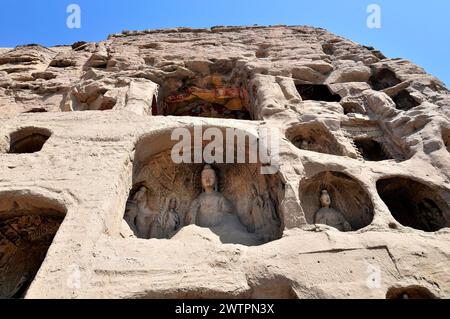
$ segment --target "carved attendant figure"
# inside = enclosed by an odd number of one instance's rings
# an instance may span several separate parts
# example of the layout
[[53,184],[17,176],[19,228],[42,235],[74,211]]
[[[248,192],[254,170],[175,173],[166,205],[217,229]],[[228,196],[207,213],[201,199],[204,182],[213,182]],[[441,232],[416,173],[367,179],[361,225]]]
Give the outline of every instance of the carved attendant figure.
[[267,229],[266,233],[263,240],[269,241],[274,239],[277,237],[279,229],[281,225],[280,219],[276,211],[274,203],[270,196],[269,192],[265,191],[263,195],[264,203],[264,215],[266,219]]
[[139,238],[143,238],[148,239],[150,236],[150,229],[155,219],[158,215],[158,213],[151,211],[148,205],[148,199],[147,195],[148,190],[146,187],[142,186],[133,197],[133,206],[129,208],[126,214],[125,218],[132,229],[132,230],[136,232]]
[[157,219],[155,221],[153,225],[151,234],[150,238],[165,239],[170,239],[179,228],[180,226],[180,219],[179,215],[176,211],[177,205],[177,198],[171,198],[169,204],[168,210],[164,212],[161,212]]
[[322,208],[316,213],[315,218],[315,224],[322,224],[330,226],[344,232],[353,230],[351,226],[340,212],[330,207],[331,205],[331,199],[329,194],[327,190],[323,190],[321,193],[320,200]]
[[252,185],[251,187],[251,191],[253,199],[252,200],[252,204],[250,213],[252,220],[252,225],[251,229],[249,229],[250,232],[254,232],[259,233],[264,230],[265,222],[264,213],[263,208],[264,210],[264,202],[263,198],[259,195],[255,186],[256,185]]
[[217,191],[217,178],[216,173],[210,165],[206,165],[201,174],[201,181],[204,192],[192,203],[187,218],[187,224],[195,224],[201,227],[214,227],[220,225],[226,216],[233,213],[233,206],[222,194]]

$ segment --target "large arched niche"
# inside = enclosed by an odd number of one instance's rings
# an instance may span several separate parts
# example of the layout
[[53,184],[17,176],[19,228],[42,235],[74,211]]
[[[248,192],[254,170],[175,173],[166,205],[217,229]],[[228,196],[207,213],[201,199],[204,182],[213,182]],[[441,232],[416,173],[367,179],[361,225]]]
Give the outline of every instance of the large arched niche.
[[0,298],[22,298],[39,270],[46,256],[48,250],[66,214],[66,209],[56,201],[40,196],[24,192],[0,193]]
[[[189,212],[193,202],[202,192],[201,175],[205,163],[187,164],[175,164],[171,157],[171,149],[177,143],[171,140],[171,129],[146,135],[137,143],[133,168],[132,187],[130,192],[124,219],[129,227],[128,232],[124,237],[136,237],[144,239],[169,239],[177,235],[177,231],[162,237],[154,237],[152,233],[144,234],[137,229],[136,220],[130,211],[136,210],[138,213],[144,209],[139,208],[139,196],[144,195],[141,206],[146,207],[154,216],[168,211],[172,202],[181,224],[179,229],[189,225]],[[283,217],[280,210],[281,203],[284,198],[284,185],[278,172],[271,175],[261,174],[262,165],[258,163],[250,163],[238,164],[235,159],[235,163],[219,164],[215,163],[211,164],[218,177],[218,190],[228,201],[232,203],[234,214],[240,222],[237,228],[227,228],[227,225],[211,228],[220,238],[223,243],[232,243],[252,246],[266,243],[281,238],[284,227]],[[245,152],[248,161],[248,147]],[[209,142],[204,142],[204,146]]]
[[298,148],[303,150],[316,152],[324,154],[336,155],[341,156],[345,155],[343,148],[330,131],[323,123],[317,122],[310,123],[304,123],[292,126],[286,131],[286,137]]
[[353,230],[359,230],[371,224],[373,220],[374,213],[372,201],[368,193],[356,179],[344,173],[332,171],[326,171],[309,178],[303,179],[300,183],[300,198],[307,222],[310,224],[315,224],[316,214],[321,207],[320,198],[321,192],[325,190],[328,192],[331,199],[331,208],[341,213],[349,224]]
[[445,197],[450,199],[450,193],[442,190],[433,188],[420,182],[404,177],[390,177],[382,179],[377,182],[377,189],[380,196],[388,207],[393,217],[404,226],[410,227],[429,232],[434,232],[446,227],[450,227],[450,203],[444,199],[444,193],[447,193]]

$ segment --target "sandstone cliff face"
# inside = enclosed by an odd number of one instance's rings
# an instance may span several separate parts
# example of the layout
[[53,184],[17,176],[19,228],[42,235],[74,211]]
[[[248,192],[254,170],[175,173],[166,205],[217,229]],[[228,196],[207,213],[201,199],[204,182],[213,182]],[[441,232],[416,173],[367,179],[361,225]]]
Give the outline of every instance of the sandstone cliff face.
[[[313,27],[218,27],[210,29],[181,29],[134,32],[109,36],[108,41],[47,48],[34,44],[0,51],[0,297],[57,298],[366,298],[433,297],[450,299],[450,95],[443,83],[406,60],[386,58],[379,52]],[[258,174],[261,164],[217,164],[218,189],[234,206],[236,215],[249,232],[244,236],[226,224],[221,228],[203,228],[186,222],[191,202],[200,194],[200,165],[174,164],[170,157],[172,131],[178,127],[193,130],[196,126],[240,129],[251,133],[267,127],[280,133],[280,170],[271,177]],[[145,190],[149,209],[164,211],[174,197],[181,222],[179,231],[168,239],[159,239],[133,234],[124,219],[142,186]],[[321,191],[328,190],[333,211],[341,213],[353,230],[345,233],[327,225],[315,225]],[[272,204],[274,227],[263,227],[263,237],[255,236],[255,197]]]

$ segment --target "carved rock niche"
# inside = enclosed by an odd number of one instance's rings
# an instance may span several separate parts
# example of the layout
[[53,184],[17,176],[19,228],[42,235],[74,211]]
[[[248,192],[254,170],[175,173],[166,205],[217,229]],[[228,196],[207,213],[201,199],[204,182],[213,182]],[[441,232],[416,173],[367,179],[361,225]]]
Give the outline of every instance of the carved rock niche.
[[331,208],[341,213],[353,230],[358,230],[370,225],[373,220],[374,211],[372,202],[368,194],[357,180],[345,174],[338,172],[327,171],[319,174],[311,178],[307,178],[301,181],[300,186],[300,198],[307,222],[310,224],[315,224],[316,216],[321,207],[320,197],[323,190],[328,191],[331,201]]
[[449,153],[450,153],[450,128],[443,128],[442,131],[442,137],[446,148]]
[[[153,115],[176,116],[187,116],[217,118],[224,118],[246,120],[250,120],[254,118],[254,109],[252,100],[248,91],[246,76],[236,69],[233,61],[205,62],[187,63],[193,73],[180,72],[179,76],[166,79],[160,83],[160,90],[158,96],[158,109],[153,111]],[[180,71],[179,66],[167,66],[166,68],[173,67],[173,72]]]
[[382,161],[392,159],[391,155],[387,153],[382,144],[377,141],[373,139],[367,138],[361,138],[356,140],[355,138],[354,143],[364,160],[371,161]]
[[[203,192],[202,183],[202,174],[205,164],[175,164],[171,157],[171,148],[174,142],[170,141],[170,134],[165,136],[144,138],[137,146],[133,171],[133,186],[130,193],[124,218],[125,233],[122,229],[122,237],[135,237],[143,239],[170,239],[177,235],[182,228],[191,224],[200,224],[194,220],[190,222],[193,203]],[[225,214],[235,219],[233,223],[227,221],[210,227],[199,225],[210,229],[219,236],[222,243],[241,244],[251,246],[263,244],[281,238],[284,227],[283,218],[280,213],[280,205],[284,197],[284,186],[278,174],[270,175],[262,175],[260,169],[262,164],[212,164],[218,181],[216,189],[232,205],[232,214]],[[170,229],[161,232],[153,231],[157,225],[161,225],[162,216],[168,216]],[[150,216],[146,222],[139,221],[139,215],[145,212]],[[168,211],[173,211],[171,216]]]
[[304,102],[309,100],[313,101],[334,102],[341,102],[341,97],[337,94],[333,94],[330,90],[327,85],[305,84],[297,84],[296,88],[301,97]]
[[296,147],[303,150],[316,152],[326,154],[342,156],[344,155],[344,151],[335,138],[323,123],[308,123],[294,126],[287,131],[286,136]]
[[399,93],[392,97],[393,100],[396,105],[396,109],[404,111],[408,111],[420,105],[409,92],[406,89],[399,92]]
[[55,235],[65,216],[65,210],[57,205],[48,200],[39,197],[19,195],[3,194],[0,200],[0,299],[5,298],[23,298],[28,288],[42,264]]
[[373,74],[369,81],[373,89],[379,91],[395,86],[401,83],[401,82],[398,78],[394,72],[389,69],[385,68],[381,68],[383,69],[376,70]]
[[427,288],[415,285],[416,286],[400,287],[390,288],[387,293],[386,295],[386,299],[437,299],[437,297],[428,289]]
[[[389,208],[394,218],[400,223],[405,226],[429,232],[434,232],[446,227],[450,227],[450,205],[441,196],[441,192],[419,182],[403,177],[394,177],[377,181],[377,187],[379,195]],[[449,198],[450,194],[445,197]]]
[[26,154],[40,152],[46,142],[51,136],[51,132],[47,129],[30,127],[21,129],[10,134],[10,142],[9,149],[8,153],[15,154]]

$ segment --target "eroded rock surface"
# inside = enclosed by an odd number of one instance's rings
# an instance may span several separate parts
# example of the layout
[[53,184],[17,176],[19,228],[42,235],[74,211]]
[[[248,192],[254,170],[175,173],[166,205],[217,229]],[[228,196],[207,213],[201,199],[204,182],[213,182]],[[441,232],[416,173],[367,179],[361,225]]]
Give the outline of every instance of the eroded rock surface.
[[[190,29],[150,30],[113,35],[101,43],[78,42],[72,45],[47,48],[35,44],[0,51],[0,297],[56,298],[450,298],[450,93],[442,82],[407,60],[385,58],[380,52],[312,27],[217,27],[210,29]],[[197,126],[241,130],[251,135],[267,126],[280,133],[280,170],[272,175],[260,175],[261,164],[175,164],[171,158],[173,129],[186,128],[193,133]]]

